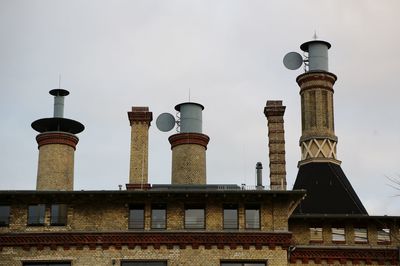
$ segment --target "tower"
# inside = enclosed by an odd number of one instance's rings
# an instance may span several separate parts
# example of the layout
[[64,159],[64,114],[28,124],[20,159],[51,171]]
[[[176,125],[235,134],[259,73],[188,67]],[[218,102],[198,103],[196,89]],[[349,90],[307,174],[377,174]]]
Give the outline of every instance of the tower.
[[54,114],[52,118],[45,118],[34,121],[31,125],[33,129],[40,133],[36,138],[38,144],[39,154],[37,177],[37,190],[73,190],[74,170],[74,153],[79,140],[76,135],[84,130],[84,126],[80,122],[73,120],[64,118],[64,97],[70,93],[66,90],[62,89],[52,89],[49,93],[54,96]]
[[307,189],[307,196],[295,211],[302,213],[337,214],[368,214],[343,171],[337,158],[337,138],[334,131],[334,112],[333,103],[334,85],[337,79],[336,75],[328,71],[328,54],[331,44],[325,41],[317,39],[303,43],[299,48],[308,55],[305,60],[298,54],[293,52],[286,55],[284,59],[285,66],[290,69],[297,69],[305,62],[305,73],[298,76],[296,80],[300,88],[301,104],[301,114],[302,134],[299,142],[301,149],[301,159],[298,164],[299,170],[293,189]]

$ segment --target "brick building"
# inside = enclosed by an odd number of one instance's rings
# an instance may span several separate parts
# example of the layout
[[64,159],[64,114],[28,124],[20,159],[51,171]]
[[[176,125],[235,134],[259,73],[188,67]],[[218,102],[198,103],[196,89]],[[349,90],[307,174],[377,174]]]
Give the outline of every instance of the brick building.
[[[284,125],[284,107],[281,101],[267,101],[264,111],[268,124],[270,182],[268,186],[263,186],[260,173],[262,166],[257,163],[258,179],[256,186],[249,187],[232,184],[211,185],[207,183],[206,168],[206,151],[210,138],[202,132],[202,105],[190,102],[177,105],[176,109],[180,114],[180,132],[169,137],[172,153],[171,184],[150,184],[148,173],[148,133],[153,117],[148,107],[133,107],[128,116],[131,128],[131,152],[129,181],[123,190],[111,191],[73,191],[74,153],[78,143],[77,134],[85,129],[81,123],[63,117],[63,103],[68,91],[60,89],[49,91],[54,97],[54,117],[36,120],[31,126],[40,133],[37,137],[39,157],[36,191],[0,191],[0,265],[15,266],[45,265],[49,266],[104,265],[139,266],[182,265],[260,266],[265,265],[399,265],[400,241],[400,217],[369,216],[342,169],[336,153],[337,138],[334,133],[333,86],[337,77],[327,70],[327,52],[331,44],[315,40],[302,45],[301,49],[310,54],[308,70],[297,78],[300,89],[302,108],[302,134],[300,141],[302,156],[293,190],[286,190],[286,175]],[[315,49],[319,58],[313,60]]]

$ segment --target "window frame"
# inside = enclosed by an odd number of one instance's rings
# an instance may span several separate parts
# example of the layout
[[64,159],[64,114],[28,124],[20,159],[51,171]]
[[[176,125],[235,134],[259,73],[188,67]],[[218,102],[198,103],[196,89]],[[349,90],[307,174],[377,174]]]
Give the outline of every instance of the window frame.
[[[190,204],[186,205],[185,204],[184,213],[184,229],[187,229],[202,230],[206,229],[206,209],[205,205],[201,205],[197,204],[196,205]],[[192,224],[188,224],[188,220],[190,220],[188,216],[188,211],[190,211],[191,210],[202,210],[202,222],[201,226],[197,226],[197,221]],[[193,217],[196,218],[197,220],[197,217]]]
[[[28,205],[28,209],[27,224],[29,226],[44,226],[46,221],[46,205],[41,203],[37,204],[34,204]],[[36,213],[37,211],[37,215],[33,216],[31,214],[31,208],[37,208]],[[32,220],[33,218],[37,218],[33,221]],[[38,209],[41,208],[43,209]]]
[[[318,225],[312,225],[308,227],[310,228],[309,229],[310,243],[323,243],[324,241],[324,234],[323,236],[324,231],[323,227]],[[316,232],[321,236],[317,238],[313,238],[313,233],[315,236],[315,232]]]
[[[226,230],[234,230],[239,229],[239,209],[237,204],[224,204],[223,207],[223,213],[222,211],[223,219],[223,229]],[[236,212],[235,222],[236,226],[234,227],[227,227],[226,224],[225,210],[235,210]]]
[[[128,228],[128,229],[133,230],[144,230],[145,228],[145,204],[133,204],[129,206]],[[136,224],[133,218],[135,218],[135,214],[134,216],[132,212],[132,211],[138,210],[142,211],[142,216],[141,214],[142,221],[139,227],[139,224],[140,221],[137,222],[138,224],[137,226],[131,226]]]
[[[151,207],[151,229],[158,230],[163,230],[167,229],[167,205],[165,204],[153,204]],[[161,227],[154,226],[157,225],[155,220],[154,219],[155,215],[154,215],[153,211],[157,211],[155,210],[163,210],[164,212],[163,226]]]
[[[332,243],[346,243],[346,231],[345,227],[341,226],[336,226],[331,228],[331,239]],[[340,233],[341,230],[344,233]],[[337,237],[335,240],[335,236]]]
[[[57,203],[55,204],[51,204],[50,209],[50,225],[53,226],[66,226],[68,221],[68,205],[66,204],[61,203]],[[58,211],[59,214],[57,215],[53,215],[53,207],[56,207],[54,206],[59,206],[59,209],[61,206],[66,209],[63,211],[65,212],[62,216],[62,212],[60,215],[60,208]],[[56,221],[52,220],[55,219],[52,217],[57,217]]]
[[[355,227],[353,228],[354,234],[354,243],[359,244],[367,244],[369,243],[368,232],[368,228],[365,226],[358,226],[360,227]],[[365,230],[365,234],[365,238],[361,236],[357,236],[357,231],[359,235],[364,234],[364,232],[361,232],[361,230]]]
[[[245,225],[245,229],[250,230],[260,230],[261,228],[261,209],[260,205],[256,204],[247,204],[249,205],[245,205],[244,211]],[[258,212],[258,226],[250,226],[250,224],[248,221],[248,215],[247,211],[251,211],[249,210],[257,210]]]
[[8,208],[8,215],[4,216],[0,216],[0,227],[8,227],[10,225],[11,211],[11,206],[7,204],[0,204],[0,208],[4,207],[7,208]]
[[[391,231],[389,227],[385,227],[381,228],[377,228],[377,244],[380,245],[386,245],[391,243]],[[382,239],[383,236],[386,239]],[[387,240],[386,238],[387,236]]]

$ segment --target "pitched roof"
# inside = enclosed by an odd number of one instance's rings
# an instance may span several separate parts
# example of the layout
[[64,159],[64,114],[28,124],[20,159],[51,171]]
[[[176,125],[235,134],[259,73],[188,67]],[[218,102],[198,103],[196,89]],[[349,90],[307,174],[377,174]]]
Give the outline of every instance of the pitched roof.
[[362,203],[350,183],[340,166],[336,164],[327,162],[317,162],[305,164],[300,166],[296,180],[293,189],[304,189],[308,192],[306,198],[299,204],[294,213],[313,214],[368,214]]

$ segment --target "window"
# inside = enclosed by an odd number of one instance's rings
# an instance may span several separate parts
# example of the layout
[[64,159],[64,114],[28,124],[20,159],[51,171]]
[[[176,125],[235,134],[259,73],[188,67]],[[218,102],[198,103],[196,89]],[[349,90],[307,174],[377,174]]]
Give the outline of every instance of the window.
[[43,225],[45,221],[45,205],[43,204],[39,204],[35,205],[30,205],[28,208],[28,225]]
[[267,265],[266,262],[232,262],[226,261],[228,262],[221,262],[220,266],[265,266]]
[[226,229],[238,229],[238,209],[237,205],[228,204],[230,205],[225,205],[223,211],[223,228]]
[[323,241],[322,228],[320,227],[311,227],[310,230],[310,242],[321,242]]
[[162,204],[158,204],[160,205],[154,205],[152,206],[151,223],[151,228],[154,229],[166,229],[166,206]]
[[24,261],[23,266],[71,266],[71,263],[69,262],[25,262]]
[[4,205],[0,205],[0,226],[7,226],[9,225],[10,215],[10,206]]
[[51,206],[51,225],[66,225],[67,221],[67,205],[65,204],[54,204],[52,205]]
[[336,227],[338,228],[332,228],[332,242],[345,242],[345,229],[340,227]]
[[354,234],[355,240],[354,238],[355,243],[368,243],[367,228],[354,228]]
[[260,210],[259,206],[252,205],[254,206],[246,206],[245,211],[245,228],[248,229],[260,229]]
[[377,240],[378,244],[385,244],[390,243],[391,239],[390,238],[390,229],[386,228],[381,228],[383,229],[379,229],[378,232]]
[[190,206],[185,208],[185,229],[204,229],[205,227],[205,211],[204,207],[200,206]]
[[121,264],[121,266],[167,266],[167,262],[165,261],[122,261]]
[[129,229],[144,229],[144,206],[142,205],[135,205],[137,206],[132,206],[130,207],[129,218]]

